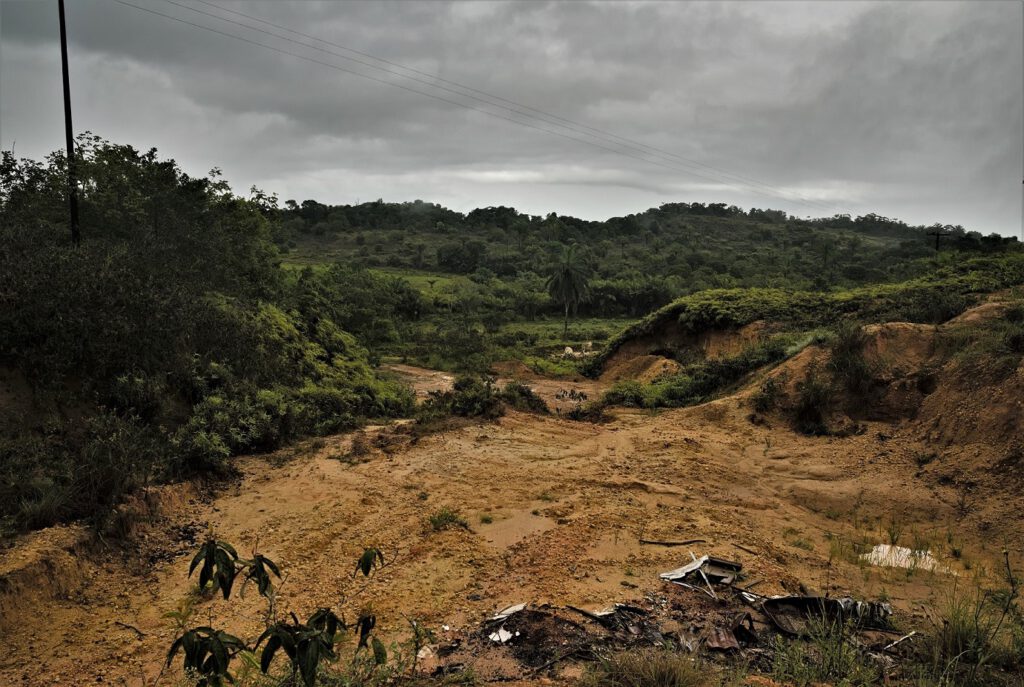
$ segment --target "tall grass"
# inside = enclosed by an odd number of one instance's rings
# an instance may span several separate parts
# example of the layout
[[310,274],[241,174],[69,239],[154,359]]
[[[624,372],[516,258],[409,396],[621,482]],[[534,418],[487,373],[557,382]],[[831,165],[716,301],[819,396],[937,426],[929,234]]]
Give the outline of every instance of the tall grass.
[[710,684],[708,672],[696,663],[694,659],[688,655],[663,649],[645,649],[613,654],[600,660],[589,668],[581,681],[582,687],[703,687]]
[[855,640],[855,628],[837,621],[822,618],[809,622],[810,634],[806,641],[775,638],[773,645],[772,675],[774,679],[794,687],[808,687],[819,684],[842,685],[846,687],[855,687],[877,684],[881,677],[881,672],[865,654]]

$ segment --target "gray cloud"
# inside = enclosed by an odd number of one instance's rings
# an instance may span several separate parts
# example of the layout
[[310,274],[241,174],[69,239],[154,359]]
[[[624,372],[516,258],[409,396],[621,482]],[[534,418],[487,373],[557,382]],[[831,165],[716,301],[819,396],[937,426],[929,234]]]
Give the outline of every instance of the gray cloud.
[[[218,165],[239,191],[256,184],[288,198],[343,202],[423,198],[461,209],[505,203],[535,214],[555,211],[594,219],[632,212],[666,201],[719,201],[812,214],[877,212],[919,223],[946,222],[1009,235],[1021,231],[1021,181],[1024,164],[1024,18],[1020,2],[714,2],[710,3],[516,2],[273,2],[214,0],[216,4],[495,94],[769,185],[779,193],[676,160],[661,166],[548,134],[143,12],[109,0],[71,0],[68,5],[76,128],[142,147],[155,146],[196,174]],[[55,3],[29,0],[6,0],[0,4],[0,146],[38,158],[63,143]],[[157,0],[130,0],[146,8],[521,121],[523,116],[363,66],[340,56],[372,61],[322,44],[333,56]],[[283,33],[192,0],[174,1],[276,33]],[[827,209],[793,203],[793,194],[827,204]],[[606,147],[622,150],[617,142],[570,133]]]

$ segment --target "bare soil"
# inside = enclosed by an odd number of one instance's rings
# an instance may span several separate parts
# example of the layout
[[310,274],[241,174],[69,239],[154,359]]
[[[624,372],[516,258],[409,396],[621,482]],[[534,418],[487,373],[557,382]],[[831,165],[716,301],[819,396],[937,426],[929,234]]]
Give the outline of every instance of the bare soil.
[[[351,619],[365,606],[373,606],[381,633],[394,640],[407,637],[407,617],[432,627],[440,640],[473,631],[497,609],[520,602],[596,609],[666,589],[657,575],[704,553],[742,562],[760,594],[816,592],[891,600],[903,625],[926,625],[928,608],[941,600],[957,578],[992,580],[1003,545],[1019,568],[1024,562],[1020,532],[1024,494],[1003,464],[1020,434],[1022,369],[983,399],[948,384],[924,398],[916,418],[863,422],[863,433],[845,437],[806,437],[793,432],[779,415],[752,420],[748,398],[761,380],[737,395],[692,408],[659,412],[615,411],[613,421],[598,425],[511,411],[498,421],[432,435],[391,453],[375,451],[360,463],[342,461],[352,435],[331,437],[320,447],[238,459],[242,478],[210,498],[186,486],[170,487],[175,496],[162,498],[126,548],[88,544],[81,528],[58,528],[33,534],[0,555],[0,628],[6,649],[0,656],[0,685],[149,684],[160,674],[174,625],[165,615],[190,594],[189,555],[208,526],[246,552],[254,546],[283,566],[278,607],[304,614],[331,605]],[[263,604],[252,588],[240,600],[200,600],[193,618],[252,640],[263,629]],[[850,553],[853,543],[886,544],[897,528],[899,544],[930,549],[946,572],[871,567]],[[874,331],[871,351],[914,370],[933,361],[927,331],[902,326]],[[353,576],[355,561],[365,546],[380,546],[393,562],[367,581]],[[451,382],[444,373],[395,366],[421,394]],[[443,507],[459,510],[470,526],[432,532],[426,518]],[[794,376],[819,352],[808,350],[776,371]],[[549,402],[566,381],[529,380]],[[640,540],[702,539],[706,542],[675,548],[640,544]],[[482,675],[497,670],[480,655]],[[589,392],[598,393],[603,382],[587,382]],[[977,415],[992,404],[996,418]],[[920,455],[937,452],[925,465]]]

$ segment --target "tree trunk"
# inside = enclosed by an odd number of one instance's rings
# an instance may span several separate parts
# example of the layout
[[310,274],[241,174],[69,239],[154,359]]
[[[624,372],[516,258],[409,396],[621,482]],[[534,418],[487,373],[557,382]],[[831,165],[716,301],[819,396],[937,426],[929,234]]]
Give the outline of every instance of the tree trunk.
[[569,305],[567,301],[564,305],[564,314],[565,312],[564,320],[564,324],[563,337],[567,338],[568,329],[569,313]]

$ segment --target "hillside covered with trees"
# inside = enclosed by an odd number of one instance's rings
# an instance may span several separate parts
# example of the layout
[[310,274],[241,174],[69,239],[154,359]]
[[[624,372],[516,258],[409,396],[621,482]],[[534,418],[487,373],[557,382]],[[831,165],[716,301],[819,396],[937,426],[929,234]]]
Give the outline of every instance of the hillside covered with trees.
[[981,236],[953,226],[937,257],[928,228],[872,216],[801,221],[777,211],[679,203],[599,223],[558,216],[535,217],[502,206],[462,214],[422,202],[331,207],[311,201],[279,205],[276,197],[253,188],[248,197],[236,195],[215,170],[206,178],[189,177],[173,161],[87,135],[80,138],[82,245],[71,246],[66,229],[65,157],[57,152],[41,163],[4,154],[0,168],[0,362],[3,420],[0,456],[0,520],[7,529],[31,528],[85,516],[104,525],[123,495],[144,484],[230,469],[230,455],[271,450],[296,438],[348,430],[372,418],[409,415],[412,393],[375,369],[384,357],[458,371],[486,371],[496,362],[514,357],[543,372],[578,374],[578,364],[553,360],[549,353],[590,339],[599,347],[637,319],[675,300],[711,288],[760,287],[825,294],[870,284],[919,278],[969,259],[1021,251],[1016,240]]

